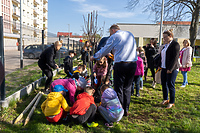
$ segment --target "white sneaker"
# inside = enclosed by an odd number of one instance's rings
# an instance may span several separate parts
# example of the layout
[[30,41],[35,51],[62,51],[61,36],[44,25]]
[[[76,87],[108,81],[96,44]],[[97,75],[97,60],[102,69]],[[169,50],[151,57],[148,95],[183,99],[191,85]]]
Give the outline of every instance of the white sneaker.
[[141,87],[140,90],[143,90],[143,87]]
[[155,88],[156,84],[155,80],[154,82],[153,80],[152,87]]
[[181,86],[179,86],[183,88],[187,86],[183,85]]

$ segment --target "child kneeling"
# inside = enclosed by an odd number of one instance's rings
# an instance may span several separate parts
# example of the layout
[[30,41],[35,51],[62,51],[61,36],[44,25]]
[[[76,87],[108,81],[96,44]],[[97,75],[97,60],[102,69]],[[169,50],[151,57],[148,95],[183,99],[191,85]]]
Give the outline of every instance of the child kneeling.
[[73,117],[75,121],[82,124],[86,122],[86,121],[88,122],[87,125],[89,127],[97,127],[98,125],[98,123],[93,122],[94,118],[97,108],[95,104],[93,95],[95,91],[92,87],[86,87],[85,90],[86,91],[82,93],[77,96],[77,100],[70,109],[70,115],[72,115],[72,119]]
[[54,91],[56,92],[50,92],[48,95],[46,100],[42,103],[41,107],[42,111],[46,117],[46,119],[50,122],[58,122],[60,119],[68,117],[67,116],[67,112],[69,112],[70,108],[67,103],[63,95],[65,95],[65,92],[69,91],[67,90],[61,85],[57,85],[54,87]]
[[113,89],[109,87],[110,86],[105,84],[103,85],[102,86],[100,90],[102,95],[101,100],[101,104],[98,108],[98,109],[100,113],[108,123],[105,123],[106,126],[111,127],[113,126],[113,122],[117,122],[120,121],[124,114],[124,111],[120,102],[118,98],[117,94]]

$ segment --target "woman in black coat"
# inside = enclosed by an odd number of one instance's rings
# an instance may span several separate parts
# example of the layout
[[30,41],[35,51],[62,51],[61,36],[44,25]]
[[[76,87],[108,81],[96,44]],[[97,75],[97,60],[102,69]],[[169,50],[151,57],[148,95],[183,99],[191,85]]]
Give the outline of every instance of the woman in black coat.
[[[172,30],[168,30],[163,32],[163,41],[165,46],[163,48],[161,52],[161,58],[158,64],[159,68],[162,68],[161,75],[161,80],[163,95],[163,102],[160,104],[164,105],[168,104],[167,109],[169,109],[175,106],[175,82],[178,72],[179,65],[178,61],[179,55],[180,46],[179,43],[173,40],[173,35]],[[168,100],[168,93],[170,93],[170,100]]]
[[41,54],[38,61],[38,65],[46,76],[47,76],[47,79],[45,85],[45,90],[48,91],[48,89],[51,83],[53,75],[52,68],[55,69],[59,68],[58,67],[58,66],[55,62],[54,60],[56,56],[56,51],[58,51],[62,46],[62,41],[56,41],[55,44],[50,47],[46,48]]
[[154,89],[156,84],[155,79],[155,75],[154,64],[153,60],[154,56],[156,53],[156,49],[155,49],[157,42],[157,40],[153,38],[150,39],[150,44],[147,44],[145,49],[145,53],[147,60],[147,68],[145,69],[144,78],[145,76],[145,80],[146,82],[146,78],[149,67],[150,69],[152,74],[153,80],[152,86]]
[[87,63],[89,61],[88,58],[88,56],[89,52],[91,55],[91,48],[89,47],[90,45],[89,41],[85,41],[85,43],[81,50],[81,54],[82,54],[81,60],[82,60],[84,65],[86,65],[86,61]]

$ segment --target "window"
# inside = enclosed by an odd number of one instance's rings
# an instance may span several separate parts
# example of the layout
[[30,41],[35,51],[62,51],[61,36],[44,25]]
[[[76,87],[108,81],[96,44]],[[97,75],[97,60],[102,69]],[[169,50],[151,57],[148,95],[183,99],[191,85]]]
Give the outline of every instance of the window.
[[30,18],[29,13],[28,11],[27,13],[27,17]]
[[25,10],[23,10],[23,16],[25,16]]

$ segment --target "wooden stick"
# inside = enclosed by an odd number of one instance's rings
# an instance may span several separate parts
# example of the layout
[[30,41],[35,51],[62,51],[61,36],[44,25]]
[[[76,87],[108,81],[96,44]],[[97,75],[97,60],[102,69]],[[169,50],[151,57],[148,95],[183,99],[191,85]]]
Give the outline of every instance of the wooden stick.
[[29,104],[23,111],[16,119],[14,123],[15,124],[19,121],[20,121],[23,116],[29,109],[33,104],[38,97],[41,92],[39,92]]
[[36,107],[39,102],[41,97],[41,96],[44,94],[40,92],[40,94],[37,99],[37,100],[29,113],[25,121],[24,126],[28,123]]

